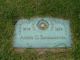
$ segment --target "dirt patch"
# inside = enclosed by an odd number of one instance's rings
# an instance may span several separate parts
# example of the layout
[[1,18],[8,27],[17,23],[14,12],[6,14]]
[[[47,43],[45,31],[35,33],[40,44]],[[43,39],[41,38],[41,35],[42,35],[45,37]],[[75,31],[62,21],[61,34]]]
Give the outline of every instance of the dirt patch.
[[[36,49],[32,49],[34,50],[40,55],[44,54],[46,51],[54,53],[65,53],[66,51],[66,53],[70,51],[72,49],[70,48],[65,49],[67,48],[50,48],[52,49],[44,48],[38,48]],[[26,48],[15,48],[14,50],[19,53],[24,53],[26,50]],[[30,50],[32,50],[31,48]]]
[[26,49],[24,48],[15,48],[15,50],[14,48],[15,52],[22,53],[24,53]]

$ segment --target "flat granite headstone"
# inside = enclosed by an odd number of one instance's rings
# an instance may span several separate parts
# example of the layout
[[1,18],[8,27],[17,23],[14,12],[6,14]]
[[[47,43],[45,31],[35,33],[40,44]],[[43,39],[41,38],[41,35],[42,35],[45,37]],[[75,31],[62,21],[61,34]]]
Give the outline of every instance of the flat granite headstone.
[[62,48],[67,47],[71,47],[72,43],[71,36],[70,25],[70,21],[69,20],[65,20],[56,18],[44,17],[46,18],[36,18],[26,19],[22,19],[18,20],[18,21],[15,26],[14,38],[13,42],[13,46],[16,48],[60,48],[61,47]]

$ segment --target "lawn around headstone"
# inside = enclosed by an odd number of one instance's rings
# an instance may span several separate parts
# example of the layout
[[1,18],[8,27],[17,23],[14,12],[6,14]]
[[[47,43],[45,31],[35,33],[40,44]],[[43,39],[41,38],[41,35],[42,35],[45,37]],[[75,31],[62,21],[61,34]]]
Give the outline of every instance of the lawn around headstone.
[[[80,26],[79,28],[80,20],[79,16],[80,14],[80,1],[78,0],[0,0],[0,60],[80,60],[80,40],[79,42],[80,38]],[[29,19],[33,17],[52,17],[65,19],[70,20],[71,26],[72,37],[73,45],[72,43],[72,48],[68,49],[69,48],[61,49],[57,49],[59,48],[53,49],[23,49],[15,50],[13,47],[13,36],[15,28],[15,25],[20,18],[25,18]]]

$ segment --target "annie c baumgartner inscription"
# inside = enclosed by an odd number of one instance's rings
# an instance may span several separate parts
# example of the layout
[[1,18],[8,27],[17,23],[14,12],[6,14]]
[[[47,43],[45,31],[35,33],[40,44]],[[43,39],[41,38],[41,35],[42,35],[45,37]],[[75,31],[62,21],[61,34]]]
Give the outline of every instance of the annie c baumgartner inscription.
[[70,24],[69,20],[66,20],[54,18],[31,18],[30,20],[26,19],[22,19],[18,20],[18,21],[15,26],[14,38],[14,42],[13,46],[19,48],[53,48],[64,47],[62,48],[67,47],[71,47],[72,42],[71,41],[71,35],[70,28]]

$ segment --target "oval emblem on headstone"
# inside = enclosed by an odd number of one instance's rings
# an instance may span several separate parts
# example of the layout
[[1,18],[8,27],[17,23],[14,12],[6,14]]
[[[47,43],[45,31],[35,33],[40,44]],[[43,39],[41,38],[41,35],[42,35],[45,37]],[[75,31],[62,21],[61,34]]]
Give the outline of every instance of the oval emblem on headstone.
[[49,25],[49,23],[48,22],[44,20],[40,20],[37,24],[37,25],[40,30],[44,30],[48,29]]

